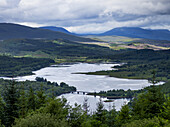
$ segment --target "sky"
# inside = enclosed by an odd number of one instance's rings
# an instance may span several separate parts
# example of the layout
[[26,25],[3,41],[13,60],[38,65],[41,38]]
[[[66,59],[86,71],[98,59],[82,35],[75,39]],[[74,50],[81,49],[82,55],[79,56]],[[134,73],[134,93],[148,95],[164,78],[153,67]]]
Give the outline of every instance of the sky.
[[153,29],[170,29],[170,0],[0,0],[0,22],[16,23],[33,27],[48,26],[52,26],[63,27],[72,32],[79,33],[101,33],[114,28],[119,27],[139,27]]

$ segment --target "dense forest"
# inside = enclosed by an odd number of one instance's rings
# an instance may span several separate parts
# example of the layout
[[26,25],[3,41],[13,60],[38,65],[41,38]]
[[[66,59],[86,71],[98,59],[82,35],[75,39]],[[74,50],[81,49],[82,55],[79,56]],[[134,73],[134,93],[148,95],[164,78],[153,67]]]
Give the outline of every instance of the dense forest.
[[[46,95],[50,96],[54,95],[52,96],[58,96],[65,93],[68,93],[76,91],[76,88],[72,86],[70,86],[67,84],[63,82],[62,81],[59,85],[57,82],[52,82],[45,80],[47,79],[41,80],[39,79],[44,79],[40,77],[36,77],[36,81],[15,81],[15,83],[18,87],[19,89],[23,89],[24,86],[24,91],[27,92],[31,89],[36,92],[37,91],[41,90],[42,89],[44,90]],[[1,79],[0,80],[0,90],[2,93],[4,86],[8,86],[8,84],[12,81]]]
[[85,73],[83,74],[102,75],[107,75],[113,77],[123,78],[140,79],[151,79],[153,70],[157,72],[156,73],[157,80],[163,81],[167,81],[170,80],[170,50],[157,51],[146,49],[145,50],[141,50],[129,51],[123,53],[117,54],[110,56],[108,56],[108,59],[110,59],[113,61],[122,62],[127,63],[121,66],[119,66],[113,67],[117,70],[103,71],[93,72]]
[[[97,104],[97,108],[95,112],[90,112],[87,98],[84,99],[84,103],[82,106],[75,104],[75,106],[70,106],[66,99],[62,98],[55,99],[54,96],[50,96],[46,95],[45,90],[41,88],[37,91],[34,91],[31,86],[28,91],[25,91],[25,85],[23,85],[21,90],[15,81],[10,81],[7,86],[3,86],[3,91],[1,92],[0,103],[0,122],[1,126],[9,127],[13,126],[14,127],[60,127],[119,127],[170,127],[170,99],[169,94],[164,94],[159,87],[156,87],[153,85],[146,90],[137,95],[132,101],[130,105],[124,104],[120,111],[116,111],[114,105],[108,110],[105,109],[102,101],[100,100]],[[37,80],[45,81],[40,78]]]
[[34,74],[31,72],[39,69],[40,69],[44,67],[46,67],[53,63],[54,65],[54,60],[49,59],[45,58],[18,58],[7,56],[1,55],[0,58],[0,76],[5,77],[3,76],[9,77],[13,77],[25,75],[29,75]]
[[[56,61],[57,62],[66,62],[79,61],[77,62],[85,61],[91,56],[95,57],[112,55],[117,52],[106,47],[99,46],[95,45],[91,45],[78,43],[72,41],[59,39],[53,40],[32,39],[11,39],[13,40],[8,40],[0,41],[0,53],[3,54],[9,54],[13,56],[27,57],[46,58],[50,58]],[[104,56],[102,59],[103,60]]]

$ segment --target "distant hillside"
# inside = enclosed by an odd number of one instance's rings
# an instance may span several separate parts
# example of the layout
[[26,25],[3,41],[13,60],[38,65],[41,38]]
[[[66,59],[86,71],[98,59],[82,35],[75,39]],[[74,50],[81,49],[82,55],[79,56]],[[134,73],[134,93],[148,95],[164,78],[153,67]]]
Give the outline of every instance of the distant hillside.
[[23,38],[30,39],[34,38],[47,39],[63,39],[73,41],[83,41],[87,42],[94,41],[94,40],[86,38],[79,37],[72,35],[64,33],[51,31],[52,30],[47,30],[38,28],[34,28],[21,25],[9,23],[0,23],[0,40],[15,39]]
[[61,27],[49,26],[43,26],[45,27],[40,27],[38,28],[45,29],[53,31],[61,32],[69,34],[73,34],[72,33],[65,29]]
[[118,51],[114,51],[106,47],[96,46],[98,45],[92,45],[82,44],[74,42],[67,40],[63,40],[59,39],[51,40],[31,39],[10,39],[12,40],[8,40],[0,41],[0,54],[5,54],[9,55],[23,57],[21,56],[28,57],[45,58],[49,58],[57,60],[59,59],[64,60],[68,59],[68,61],[72,61],[76,59],[79,59],[76,61],[84,60],[88,58],[89,57],[95,57],[112,55]]
[[135,38],[143,38],[147,39],[162,40],[170,40],[170,31],[168,30],[156,30],[144,29],[136,27],[118,27],[120,28],[116,28],[108,31],[98,35],[105,36],[107,35],[108,36],[112,35],[123,36]]

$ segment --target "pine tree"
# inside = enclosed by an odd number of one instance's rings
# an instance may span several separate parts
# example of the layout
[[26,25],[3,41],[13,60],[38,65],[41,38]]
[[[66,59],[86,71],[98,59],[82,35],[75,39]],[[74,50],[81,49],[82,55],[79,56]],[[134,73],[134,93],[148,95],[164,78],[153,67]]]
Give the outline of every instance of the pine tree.
[[101,97],[98,103],[97,102],[96,116],[96,120],[101,121],[103,123],[105,123],[106,117],[106,111],[104,107],[104,105],[101,99]]
[[23,84],[20,92],[20,96],[18,100],[19,100],[19,105],[18,105],[20,109],[19,110],[20,117],[24,118],[26,114],[27,110],[27,100],[24,87],[24,84]]
[[124,104],[121,108],[121,109],[118,116],[118,120],[119,120],[121,124],[124,123],[128,122],[130,118],[130,110],[127,104]]
[[34,93],[34,91],[32,87],[30,87],[28,94],[27,101],[27,105],[28,109],[30,109],[35,110],[36,108],[36,97]]
[[[115,122],[116,124],[116,120],[117,112],[115,108],[115,105],[113,105],[111,109],[110,109],[106,115],[106,122],[109,127],[116,127]],[[111,107],[111,106],[110,105],[110,107]]]
[[13,123],[16,117],[17,118],[19,117],[18,106],[18,99],[19,95],[18,92],[18,88],[15,81],[10,81],[8,87],[7,85],[4,91],[4,100],[6,104],[4,112],[5,114],[4,118],[5,122],[4,125],[8,127],[12,127],[11,126]]
[[162,109],[163,109],[163,104],[165,101],[165,99],[163,93],[162,93],[160,88],[155,86],[155,84],[158,82],[154,80],[156,79],[155,75],[155,72],[153,72],[153,78],[149,81],[153,84],[148,88],[147,87],[147,91],[138,95],[133,101],[132,106],[133,104],[133,113],[136,117],[137,118],[152,118],[159,115],[160,114]]
[[[0,94],[0,119],[1,123],[4,123],[4,112],[5,104],[2,97],[1,96]],[[0,125],[1,125],[1,124],[0,123]]]
[[88,104],[88,98],[84,98],[83,107],[83,109],[86,115],[87,114],[89,113],[89,108],[90,106]]
[[43,106],[46,102],[46,97],[45,93],[43,89],[43,85],[41,85],[41,87],[40,91],[37,92],[37,108],[39,108]]

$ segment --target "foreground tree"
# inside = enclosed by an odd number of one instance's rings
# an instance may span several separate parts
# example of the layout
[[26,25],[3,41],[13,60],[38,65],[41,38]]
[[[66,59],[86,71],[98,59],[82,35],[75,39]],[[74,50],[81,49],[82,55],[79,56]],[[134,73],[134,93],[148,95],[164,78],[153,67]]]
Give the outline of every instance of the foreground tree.
[[112,108],[107,112],[106,117],[106,122],[109,127],[116,127],[116,123],[117,119],[116,121],[117,113],[117,112],[115,108],[115,105],[111,106],[113,107],[109,107]]
[[24,118],[26,116],[27,108],[27,98],[25,93],[24,84],[22,84],[22,87],[20,91],[20,96],[18,100],[19,106],[18,104],[19,112],[20,117]]
[[160,88],[155,86],[156,82],[157,83],[155,76],[155,72],[153,72],[153,78],[148,82],[151,82],[153,85],[148,88],[147,88],[145,92],[140,94],[134,99],[132,104],[133,112],[134,116],[138,119],[143,118],[141,119],[146,118],[152,118],[156,116],[160,116],[159,115],[163,109],[163,105],[165,101],[165,98],[163,93],[162,93]]
[[124,104],[121,108],[121,109],[117,117],[117,126],[120,126],[121,124],[129,122],[130,118],[130,110],[128,105],[126,104]]
[[90,110],[89,109],[90,105],[89,107],[88,100],[88,98],[86,98],[88,97],[84,98],[84,101],[82,106],[85,113],[86,114],[88,114]]
[[27,102],[27,108],[30,110],[35,110],[36,108],[36,96],[35,95],[32,87],[31,86],[28,93]]
[[104,125],[106,118],[106,108],[105,110],[104,105],[100,97],[100,101],[97,103],[96,116],[96,120],[101,121]]
[[6,104],[5,106],[4,113],[4,122],[3,124],[8,127],[12,127],[11,126],[14,122],[15,118],[18,118],[19,117],[18,108],[18,99],[19,95],[18,88],[15,81],[11,81],[10,83],[9,81],[9,85],[5,87],[4,92],[4,100]]

